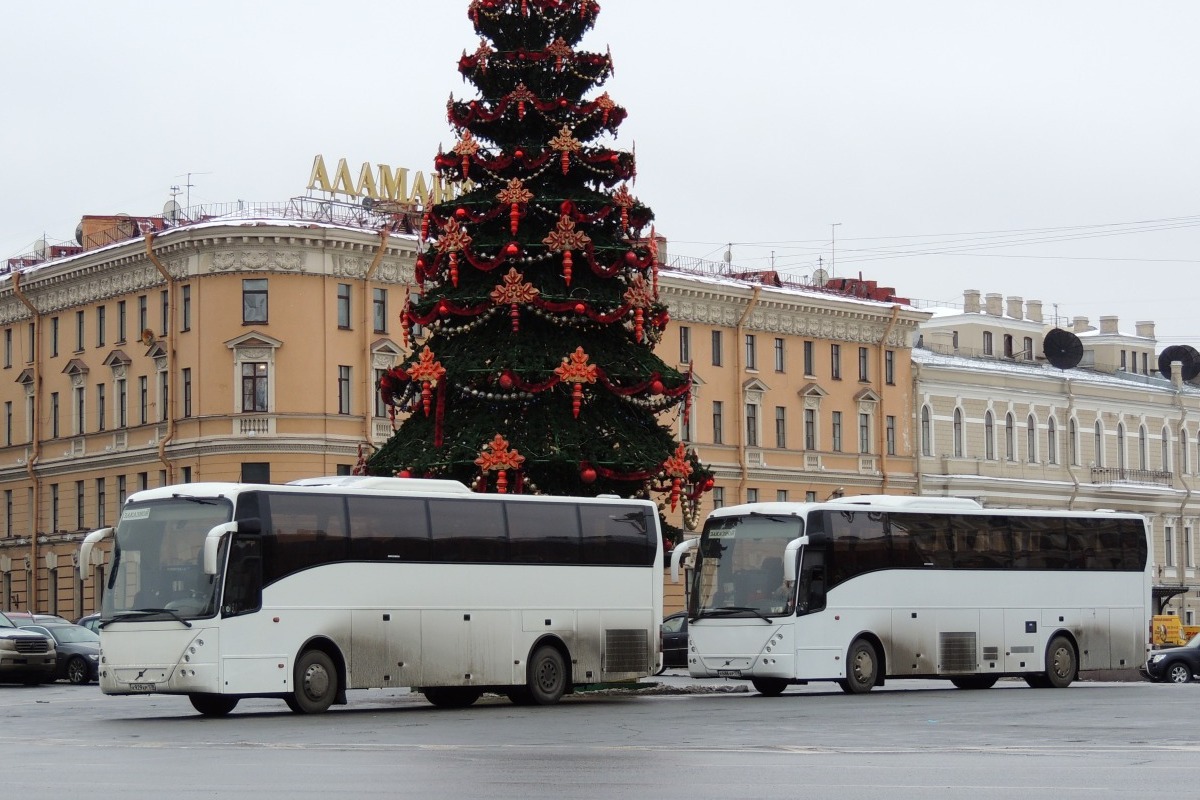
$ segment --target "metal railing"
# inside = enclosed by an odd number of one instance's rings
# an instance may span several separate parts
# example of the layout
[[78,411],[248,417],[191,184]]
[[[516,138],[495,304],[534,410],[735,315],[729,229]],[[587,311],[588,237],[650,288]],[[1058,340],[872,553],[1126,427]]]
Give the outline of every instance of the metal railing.
[[1169,487],[1173,486],[1173,473],[1168,471],[1160,471],[1136,469],[1092,467],[1091,472],[1093,484],[1106,484],[1147,485]]

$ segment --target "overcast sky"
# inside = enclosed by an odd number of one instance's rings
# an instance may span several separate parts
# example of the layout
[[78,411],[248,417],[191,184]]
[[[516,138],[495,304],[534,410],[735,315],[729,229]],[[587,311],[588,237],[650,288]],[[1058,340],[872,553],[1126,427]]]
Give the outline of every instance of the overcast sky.
[[[617,73],[605,88],[629,113],[616,146],[637,149],[639,174],[634,193],[654,210],[671,255],[721,260],[730,242],[734,264],[807,276],[820,265],[838,276],[864,276],[912,298],[960,303],[964,288],[1041,300],[1048,316],[1119,316],[1122,330],[1132,333],[1136,320],[1154,320],[1160,344],[1200,344],[1197,265],[1200,261],[1200,44],[1200,2],[1088,0],[825,0],[601,0],[602,12],[583,49],[613,53]],[[457,57],[479,45],[466,14],[469,0],[220,0],[161,2],[0,2],[0,181],[0,259],[32,251],[36,240],[70,241],[83,214],[157,215],[178,185],[182,202],[283,201],[304,193],[314,157],[401,166],[428,172],[439,145],[453,146],[445,100],[475,96],[457,73]]]

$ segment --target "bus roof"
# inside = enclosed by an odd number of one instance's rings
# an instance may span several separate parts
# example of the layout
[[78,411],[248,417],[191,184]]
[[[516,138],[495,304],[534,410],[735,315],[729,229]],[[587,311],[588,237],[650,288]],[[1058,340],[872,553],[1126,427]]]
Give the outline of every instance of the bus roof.
[[728,506],[713,510],[709,516],[715,518],[746,515],[803,516],[813,510],[826,509],[850,510],[846,506],[878,511],[926,511],[948,513],[965,513],[1000,514],[1018,516],[1041,516],[1050,515],[1067,517],[1110,516],[1136,517],[1144,520],[1145,516],[1136,512],[1120,512],[1109,509],[1084,510],[1022,509],[984,507],[975,500],[965,498],[877,495],[863,495],[850,497],[837,498],[822,502],[772,502],[750,503]]

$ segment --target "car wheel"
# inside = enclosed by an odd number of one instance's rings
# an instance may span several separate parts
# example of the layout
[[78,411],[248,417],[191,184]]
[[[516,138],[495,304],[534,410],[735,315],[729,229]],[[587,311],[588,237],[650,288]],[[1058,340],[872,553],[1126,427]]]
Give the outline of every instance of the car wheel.
[[1164,673],[1166,682],[1177,683],[1186,683],[1192,680],[1191,670],[1189,666],[1181,661],[1176,661],[1169,664]]
[[80,656],[74,656],[68,662],[66,668],[66,677],[71,684],[78,685],[88,683],[90,678],[88,665],[85,659]]

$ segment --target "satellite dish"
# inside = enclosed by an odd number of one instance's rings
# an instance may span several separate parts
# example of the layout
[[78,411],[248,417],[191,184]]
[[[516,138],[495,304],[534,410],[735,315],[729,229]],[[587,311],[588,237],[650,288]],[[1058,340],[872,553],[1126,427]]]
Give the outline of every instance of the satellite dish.
[[75,239],[80,246],[84,245],[84,233],[82,221],[77,225],[75,232]]
[[182,216],[182,207],[173,199],[166,202],[163,207],[162,214],[164,221],[170,225],[177,225]]
[[817,268],[812,274],[812,283],[814,286],[823,287],[828,283],[828,272],[822,268]]
[[376,203],[373,197],[364,197],[361,202],[361,207],[365,210],[369,212],[372,210]]
[[43,238],[36,241],[34,245],[34,255],[39,259],[46,259],[47,245],[45,238]]
[[1058,369],[1065,370],[1076,367],[1082,359],[1083,353],[1083,345],[1079,338],[1072,332],[1056,327],[1045,335],[1043,343],[1043,353],[1051,365]]
[[1171,363],[1178,360],[1182,365],[1181,376],[1183,381],[1189,382],[1200,374],[1200,352],[1190,345],[1173,345],[1164,349],[1159,356],[1158,362],[1159,372],[1164,378],[1171,379]]

